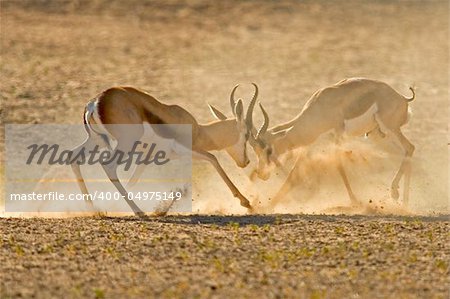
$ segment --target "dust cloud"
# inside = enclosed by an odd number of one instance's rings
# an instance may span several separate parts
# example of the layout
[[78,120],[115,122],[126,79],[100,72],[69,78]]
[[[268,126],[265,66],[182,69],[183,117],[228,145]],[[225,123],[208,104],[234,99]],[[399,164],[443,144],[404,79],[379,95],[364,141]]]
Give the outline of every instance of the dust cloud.
[[[403,180],[400,181],[400,198],[396,200],[390,197],[390,184],[403,158],[402,150],[392,140],[372,141],[365,138],[349,139],[338,147],[325,138],[321,139],[318,143],[307,149],[299,150],[286,156],[283,163],[289,171],[297,161],[297,170],[290,190],[284,194],[278,194],[288,175],[280,169],[274,169],[268,182],[256,179],[252,182],[249,178],[251,171],[255,166],[256,157],[252,157],[252,164],[243,171],[235,168],[230,160],[225,165],[228,173],[244,195],[248,196],[256,213],[296,213],[319,214],[353,214],[378,215],[382,214],[405,215],[426,215],[449,214],[446,177],[434,177],[442,188],[430,190],[426,182],[433,171],[428,164],[423,163],[420,157],[412,157],[412,176],[410,186],[410,197],[408,205],[403,205]],[[198,190],[194,203],[195,213],[241,214],[246,212],[232,196],[220,178],[205,167],[195,169],[194,187]],[[357,206],[352,206],[342,179],[336,169],[340,156],[353,191],[361,204]],[[222,161],[227,161],[227,156],[221,155]]]
[[[391,140],[373,141],[366,138],[347,139],[339,146],[334,145],[326,135],[312,146],[305,149],[298,150],[282,157],[282,162],[287,170],[273,169],[270,180],[250,179],[252,171],[256,164],[256,156],[249,150],[252,163],[245,169],[238,168],[230,157],[221,152],[216,153],[220,162],[231,179],[239,189],[252,203],[253,210],[249,211],[239,205],[238,199],[234,198],[230,191],[211,165],[205,162],[197,162],[193,163],[192,190],[192,214],[241,214],[256,213],[260,214],[277,213],[333,214],[394,215],[435,215],[450,213],[447,201],[447,183],[445,177],[434,177],[433,180],[443,180],[437,184],[443,188],[430,190],[425,183],[432,170],[428,164],[423,163],[420,157],[412,157],[412,175],[410,189],[410,199],[407,205],[403,205],[403,179],[400,183],[400,198],[396,200],[390,197],[390,184],[401,163],[403,156],[401,149]],[[70,167],[54,167],[48,171],[35,188],[36,191],[52,191],[68,193],[79,193],[78,187]],[[99,215],[118,216],[132,215],[132,213],[105,213],[99,210],[73,211],[68,207],[65,212],[1,213],[2,216],[26,217],[66,217]],[[342,180],[337,170],[338,159],[341,158],[352,188],[361,205],[352,205]],[[283,194],[277,194],[287,177],[288,173],[296,163],[297,165],[293,182],[289,191]],[[54,181],[68,179],[68,184],[58,185],[61,190],[55,190]]]

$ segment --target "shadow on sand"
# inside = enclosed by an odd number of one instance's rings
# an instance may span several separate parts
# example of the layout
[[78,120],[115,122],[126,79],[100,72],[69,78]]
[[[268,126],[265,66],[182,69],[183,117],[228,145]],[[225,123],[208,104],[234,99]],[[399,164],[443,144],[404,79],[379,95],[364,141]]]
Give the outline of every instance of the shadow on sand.
[[444,221],[450,221],[450,215],[422,216],[374,215],[315,215],[293,214],[262,214],[258,215],[178,215],[156,216],[148,216],[144,218],[131,217],[100,217],[105,220],[115,222],[127,221],[138,222],[146,222],[167,223],[191,225],[216,225],[223,226],[235,223],[241,226],[252,225],[256,225],[260,226],[269,224],[274,225],[302,222],[311,222],[312,225],[317,221],[333,222],[350,221],[354,222],[379,221],[421,221],[425,222]]

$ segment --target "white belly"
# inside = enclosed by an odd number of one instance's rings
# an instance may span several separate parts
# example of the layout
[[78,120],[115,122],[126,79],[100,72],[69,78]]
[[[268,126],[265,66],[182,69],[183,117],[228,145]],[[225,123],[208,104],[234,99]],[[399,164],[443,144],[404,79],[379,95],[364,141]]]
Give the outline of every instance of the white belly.
[[378,108],[375,102],[368,110],[359,116],[355,117],[356,118],[348,119],[344,120],[345,130],[345,134],[353,136],[361,136],[377,127],[377,123],[374,115],[378,112]]
[[175,159],[179,159],[184,156],[193,154],[191,150],[178,142],[174,139],[169,139],[163,138],[157,135],[151,126],[146,121],[144,124],[144,133],[141,139],[141,141],[149,144],[156,143],[158,150],[163,150],[168,155],[167,157],[172,160]]

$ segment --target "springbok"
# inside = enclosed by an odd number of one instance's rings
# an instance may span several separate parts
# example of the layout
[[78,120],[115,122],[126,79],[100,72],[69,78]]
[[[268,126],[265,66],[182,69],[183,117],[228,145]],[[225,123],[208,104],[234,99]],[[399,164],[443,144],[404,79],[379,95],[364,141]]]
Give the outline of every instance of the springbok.
[[[395,137],[404,151],[404,158],[391,184],[391,198],[399,199],[399,180],[404,176],[403,204],[407,204],[409,197],[409,188],[411,168],[410,163],[415,147],[401,132],[401,127],[408,122],[409,114],[408,103],[415,98],[414,88],[410,87],[412,97],[408,98],[400,94],[387,84],[380,81],[362,78],[350,78],[341,81],[331,86],[316,91],[307,102],[299,114],[290,121],[274,127],[268,130],[269,122],[269,116],[261,104],[260,105],[264,118],[264,123],[250,142],[258,158],[258,164],[255,170],[256,175],[263,180],[267,180],[275,164],[279,166],[278,157],[283,154],[292,150],[312,144],[319,136],[327,132],[334,131],[336,144],[339,144],[344,134],[351,136],[368,136],[372,134],[384,137],[389,134]],[[282,196],[288,192],[294,185],[296,172],[301,162],[298,158],[286,180],[272,201],[270,206],[275,206]],[[342,178],[352,204],[360,204],[353,192],[343,166],[340,155],[337,167],[339,173]]]
[[[192,155],[194,159],[205,160],[211,163],[232,192],[240,201],[240,205],[251,210],[251,205],[245,196],[243,196],[227,175],[211,151],[224,149],[241,168],[246,167],[250,162],[247,155],[246,144],[252,130],[252,113],[258,94],[257,87],[254,83],[255,92],[251,100],[245,117],[242,99],[235,100],[234,95],[238,85],[233,88],[230,97],[230,103],[234,118],[228,118],[217,109],[210,105],[212,112],[219,120],[204,124],[199,124],[191,114],[178,105],[169,105],[162,103],[147,93],[132,87],[114,87],[106,90],[98,95],[86,105],[83,118],[88,137],[85,141],[73,150],[73,158],[83,149],[90,149],[96,146],[105,147],[110,147],[110,140],[115,140],[117,144],[113,151],[120,150],[125,153],[136,141],[140,140],[144,133],[144,123],[148,123],[150,126],[164,124],[187,124],[192,126]],[[117,163],[102,163],[102,167],[110,180],[121,194],[135,214],[140,216],[144,215],[140,208],[128,197],[128,193],[119,180],[117,174]],[[79,163],[74,159],[71,165],[81,191],[85,194],[89,194],[81,173]],[[164,138],[173,138],[175,142],[183,143],[183,136],[165,136],[163,131],[152,127],[157,135]],[[117,126],[107,126],[115,124],[131,124],[136,125],[131,132],[118,131]]]

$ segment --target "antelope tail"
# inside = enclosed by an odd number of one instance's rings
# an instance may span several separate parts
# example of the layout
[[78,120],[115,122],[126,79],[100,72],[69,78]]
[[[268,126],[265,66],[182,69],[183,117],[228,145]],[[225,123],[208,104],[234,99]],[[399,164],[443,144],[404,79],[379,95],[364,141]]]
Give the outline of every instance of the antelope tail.
[[88,112],[87,107],[87,105],[84,110],[83,116],[83,120],[85,129],[89,136],[91,136],[91,128],[89,123],[88,120],[90,116],[90,112]]
[[88,103],[85,108],[83,118],[84,125],[85,129],[89,136],[90,138],[92,134],[93,133],[99,136],[105,144],[108,149],[112,150],[111,142],[110,141],[107,135],[98,132],[94,129],[89,121],[93,113],[92,109],[89,109],[89,107],[90,103]]
[[410,98],[406,98],[406,97],[404,98],[408,101],[406,102],[410,102],[414,100],[415,98],[415,91],[413,87],[409,87],[410,91],[411,89],[412,95]]

